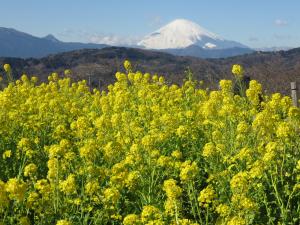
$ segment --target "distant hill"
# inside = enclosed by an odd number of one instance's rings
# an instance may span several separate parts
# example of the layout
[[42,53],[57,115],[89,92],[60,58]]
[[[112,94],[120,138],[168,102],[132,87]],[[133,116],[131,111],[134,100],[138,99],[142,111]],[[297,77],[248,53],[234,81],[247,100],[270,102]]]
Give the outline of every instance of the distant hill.
[[249,48],[234,47],[230,48],[222,49],[205,49],[196,45],[192,45],[185,48],[172,49],[168,49],[160,50],[160,51],[180,56],[190,56],[209,59],[210,58],[224,58],[241,55],[247,54],[255,52],[255,51]]
[[96,44],[88,44],[73,42],[63,42],[56,39],[53,35],[49,35],[43,38],[36,37],[10,28],[6,28],[0,27],[0,56],[5,57],[15,57],[26,58],[33,57],[37,58],[44,57],[50,54],[53,54],[70,51],[78,49],[100,49],[108,45]]
[[[50,72],[56,71],[62,74],[64,69],[71,69],[73,72],[73,79],[88,79],[90,77],[91,86],[96,87],[101,86],[103,89],[106,85],[115,81],[114,75],[117,71],[124,70],[122,64],[125,59],[129,59],[137,70],[144,72],[156,73],[160,75],[165,75],[168,82],[176,83],[180,84],[185,77],[184,71],[189,67],[193,71],[195,79],[204,80],[208,87],[217,88],[217,82],[221,79],[232,79],[231,70],[232,65],[237,63],[243,65],[248,76],[261,82],[266,90],[270,92],[279,92],[290,95],[290,81],[297,81],[300,85],[300,48],[285,51],[271,52],[257,52],[249,54],[222,59],[202,59],[193,57],[181,56],[176,56],[162,52],[120,47],[107,47],[109,48],[79,50],[52,55],[39,59],[0,58],[0,65],[6,63],[10,63],[14,69],[14,74],[20,76],[23,72],[30,75],[34,74],[39,76],[41,81],[45,81]],[[0,73],[3,73],[2,67]]]

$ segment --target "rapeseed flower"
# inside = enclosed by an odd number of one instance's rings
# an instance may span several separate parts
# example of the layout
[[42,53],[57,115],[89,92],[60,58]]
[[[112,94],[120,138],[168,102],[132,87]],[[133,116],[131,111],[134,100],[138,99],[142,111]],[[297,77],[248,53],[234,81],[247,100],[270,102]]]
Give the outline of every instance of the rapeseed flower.
[[8,180],[5,186],[5,191],[9,193],[9,198],[13,200],[22,201],[24,200],[26,190],[27,186],[25,182],[16,178],[12,178]]
[[37,170],[37,166],[33,163],[31,163],[27,165],[24,169],[24,176],[26,177],[30,177],[34,175],[35,175],[35,174]]
[[124,67],[127,72],[128,73],[132,72],[132,66],[130,61],[129,60],[125,60],[123,66],[124,64]]
[[239,78],[243,77],[244,71],[243,67],[242,66],[238,64],[234,64],[232,67],[232,71],[233,75],[234,75]]
[[[232,81],[220,80],[220,90],[200,89],[197,81],[189,80],[180,85],[170,84],[163,77],[140,72],[134,72],[132,66],[127,63],[127,72],[116,72],[116,83],[108,86],[105,91],[91,90],[86,81],[73,82],[68,78],[60,78],[58,73],[52,73],[49,77],[49,82],[37,83],[37,78],[24,76],[0,91],[0,119],[1,123],[0,132],[1,155],[0,160],[0,216],[4,224],[28,222],[26,212],[34,213],[33,223],[56,223],[77,225],[81,218],[86,218],[89,223],[142,224],[218,224],[251,224],[253,217],[258,224],[267,224],[274,219],[283,224],[292,224],[297,221],[295,205],[300,204],[298,197],[300,174],[300,164],[297,148],[299,140],[300,112],[298,108],[293,106],[290,98],[281,94],[265,95],[261,85],[256,81],[251,81],[246,94],[236,95],[232,87]],[[237,82],[241,82],[242,69],[237,67],[235,71]],[[290,210],[287,216],[286,207]],[[60,221],[58,215],[63,215]]]
[[72,223],[70,221],[66,220],[58,220],[56,224],[57,225],[72,225]]
[[10,158],[12,154],[12,151],[11,150],[7,150],[3,152],[5,153],[2,154],[2,158],[5,159]]
[[213,186],[207,186],[205,189],[201,190],[200,195],[199,193],[198,201],[200,206],[207,207],[213,202],[216,197],[216,194],[213,188],[211,187]]
[[9,73],[11,71],[11,67],[10,64],[4,64],[3,68],[6,73]]
[[59,186],[61,191],[65,193],[66,194],[72,194],[76,193],[76,183],[75,176],[74,174],[70,174],[66,179],[66,180],[60,182]]

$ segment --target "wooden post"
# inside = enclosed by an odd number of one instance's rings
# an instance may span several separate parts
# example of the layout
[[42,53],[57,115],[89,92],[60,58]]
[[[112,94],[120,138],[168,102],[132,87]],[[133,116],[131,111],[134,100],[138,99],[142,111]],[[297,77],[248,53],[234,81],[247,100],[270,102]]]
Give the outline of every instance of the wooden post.
[[298,105],[297,93],[297,89],[296,82],[291,82],[291,95],[293,103],[293,105],[297,107]]

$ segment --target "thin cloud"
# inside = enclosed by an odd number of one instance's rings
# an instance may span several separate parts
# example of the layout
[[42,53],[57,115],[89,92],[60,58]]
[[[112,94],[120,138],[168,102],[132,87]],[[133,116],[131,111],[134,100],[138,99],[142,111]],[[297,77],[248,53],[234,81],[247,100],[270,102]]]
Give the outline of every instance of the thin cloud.
[[248,40],[252,42],[256,42],[260,40],[256,37],[250,37]]
[[292,36],[291,35],[279,34],[274,34],[273,37],[274,39],[281,40],[288,40],[292,39]]
[[88,41],[92,43],[103,44],[111,45],[116,46],[129,46],[136,45],[140,39],[139,37],[124,37],[116,35],[105,35],[93,34],[95,35],[91,35],[88,39]]
[[102,34],[89,32],[85,30],[81,29],[65,29],[59,33],[57,33],[58,36],[68,41],[78,41],[92,43],[100,44],[104,44],[116,46],[135,46],[141,39],[140,37],[126,36],[126,37],[113,34]]
[[281,27],[289,25],[288,24],[288,22],[284,20],[280,19],[276,19],[274,22],[275,25]]
[[73,29],[65,28],[64,30],[56,34],[60,37],[64,39],[71,40],[75,40],[79,41],[86,40],[88,36],[92,35],[88,32],[88,31],[80,29]]
[[163,23],[162,18],[162,17],[158,15],[156,15],[152,17],[151,16],[149,26],[152,27],[156,27],[162,25],[162,21]]

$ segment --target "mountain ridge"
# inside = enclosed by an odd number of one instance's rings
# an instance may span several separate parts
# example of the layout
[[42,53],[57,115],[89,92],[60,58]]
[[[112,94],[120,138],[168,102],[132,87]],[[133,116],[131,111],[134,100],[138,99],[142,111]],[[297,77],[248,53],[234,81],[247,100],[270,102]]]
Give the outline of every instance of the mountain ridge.
[[[217,88],[219,79],[232,79],[231,68],[233,64],[241,64],[245,69],[246,75],[261,82],[263,86],[269,93],[278,92],[289,95],[290,89],[290,82],[295,81],[300,83],[300,48],[293,49],[288,51],[268,52],[256,52],[249,54],[220,59],[204,59],[188,56],[177,56],[157,51],[132,48],[118,47],[108,47],[101,49],[87,49],[55,54],[38,59],[32,58],[28,59],[12,58],[0,58],[0,65],[10,62],[17,79],[22,73],[38,75],[42,83],[46,81],[49,74],[55,71],[62,74],[65,69],[71,69],[73,72],[72,77],[74,80],[87,79],[90,75],[91,87],[105,87],[115,81],[115,73],[118,71],[124,71],[123,64],[124,60],[129,59],[135,67],[133,69],[154,74],[165,75],[167,82],[180,84],[186,78],[185,71],[189,68],[193,71],[195,79],[202,80],[211,88]],[[0,74],[5,74],[1,67]]]
[[27,58],[34,57],[38,58],[46,56],[52,54],[80,49],[87,48],[102,48],[108,45],[94,44],[90,43],[84,44],[86,43],[70,42],[62,42],[57,39],[52,35],[47,35],[46,37],[40,38],[24,32],[18,31],[12,28],[8,28],[0,27],[0,56],[7,57],[14,57]]

